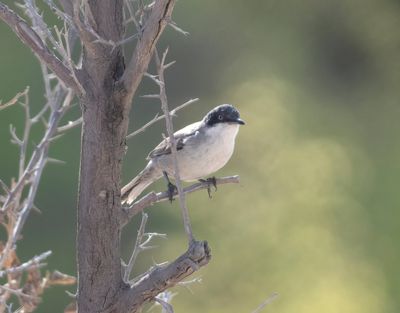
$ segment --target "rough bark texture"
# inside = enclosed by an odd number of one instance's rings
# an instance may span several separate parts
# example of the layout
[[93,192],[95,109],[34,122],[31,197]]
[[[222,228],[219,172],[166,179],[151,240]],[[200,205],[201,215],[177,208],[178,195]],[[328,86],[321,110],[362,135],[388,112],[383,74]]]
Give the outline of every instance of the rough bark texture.
[[[77,247],[78,253],[78,313],[99,312],[133,312],[121,306],[121,294],[130,288],[123,283],[121,274],[120,241],[121,226],[119,221],[121,207],[120,192],[121,167],[125,149],[125,139],[127,132],[130,103],[141,79],[148,66],[154,46],[164,26],[163,22],[168,6],[173,1],[157,1],[158,12],[158,23],[146,23],[145,32],[139,43],[134,56],[141,55],[140,59],[133,58],[133,64],[125,71],[124,60],[121,49],[101,44],[95,45],[90,43],[90,49],[84,48],[83,69],[79,76],[86,93],[81,99],[83,118],[80,182],[79,190]],[[103,38],[117,42],[121,40],[123,33],[122,0],[102,1],[88,0],[89,22],[94,31]],[[123,74],[129,80],[122,79]],[[145,44],[145,51],[140,46]]]
[[[120,230],[117,224],[117,214],[120,205],[119,192],[119,186],[122,160],[124,152],[124,141],[127,125],[127,115],[125,111],[126,104],[115,96],[115,84],[123,72],[123,57],[119,48],[112,50],[108,47],[99,44],[95,52],[84,49],[82,85],[87,93],[81,99],[83,119],[81,150],[81,161],[78,210],[77,254],[78,262],[78,312],[108,312],[110,307],[114,304],[122,286],[121,271],[121,264],[119,252]],[[92,16],[90,23],[94,30],[102,37],[117,41],[123,36],[122,17],[122,0],[115,1],[88,1],[88,10]]]

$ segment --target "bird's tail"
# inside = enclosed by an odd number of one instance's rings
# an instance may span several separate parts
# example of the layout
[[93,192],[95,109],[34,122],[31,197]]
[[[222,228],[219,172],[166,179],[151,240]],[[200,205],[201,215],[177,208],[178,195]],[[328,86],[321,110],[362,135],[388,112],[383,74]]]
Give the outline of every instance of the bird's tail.
[[126,185],[122,188],[121,193],[121,200],[123,204],[125,203],[129,205],[134,202],[135,199],[141,194],[144,189],[157,180],[162,177],[162,172],[154,166],[151,160],[146,167],[133,179]]

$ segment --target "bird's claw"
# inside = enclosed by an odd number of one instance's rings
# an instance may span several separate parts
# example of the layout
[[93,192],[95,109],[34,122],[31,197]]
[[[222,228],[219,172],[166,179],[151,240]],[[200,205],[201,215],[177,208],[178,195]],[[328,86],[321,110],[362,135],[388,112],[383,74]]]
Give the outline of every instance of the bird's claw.
[[167,172],[163,171],[163,174],[167,182],[167,191],[169,202],[170,200],[171,204],[174,199],[174,195],[176,191],[177,193],[177,187],[173,184],[171,182],[168,176]]
[[174,195],[177,190],[177,187],[173,184],[170,182],[168,182],[167,188],[168,198],[171,203],[174,199]]
[[217,184],[215,176],[204,179],[199,179],[200,182],[208,184],[207,185],[207,189],[208,195],[210,199],[212,198],[211,193],[211,184],[215,189],[216,192],[217,190]]

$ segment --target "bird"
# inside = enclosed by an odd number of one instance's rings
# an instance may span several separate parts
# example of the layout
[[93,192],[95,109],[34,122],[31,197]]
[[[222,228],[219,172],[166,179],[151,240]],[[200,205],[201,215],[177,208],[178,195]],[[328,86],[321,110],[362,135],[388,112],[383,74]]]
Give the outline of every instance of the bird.
[[[174,136],[176,144],[178,168],[179,168],[180,180],[189,182],[198,180],[205,181],[204,178],[212,174],[225,166],[233,154],[235,145],[235,140],[239,130],[239,126],[246,124],[240,117],[238,110],[232,104],[223,104],[216,107],[207,113],[202,120],[189,125],[175,132]],[[174,177],[174,161],[172,155],[171,143],[169,138],[166,138],[150,152],[147,157],[148,162],[145,168],[134,178],[121,189],[121,203],[131,205],[137,197],[150,185],[164,176],[167,179],[169,196],[171,201],[175,186],[169,181],[169,176]],[[206,180],[215,184],[215,176]]]

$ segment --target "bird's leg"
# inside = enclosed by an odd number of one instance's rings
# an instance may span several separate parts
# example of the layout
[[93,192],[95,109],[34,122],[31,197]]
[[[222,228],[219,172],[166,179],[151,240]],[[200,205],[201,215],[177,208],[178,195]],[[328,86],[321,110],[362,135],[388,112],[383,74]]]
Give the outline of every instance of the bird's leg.
[[216,178],[215,176],[204,179],[199,179],[199,181],[203,183],[207,183],[207,190],[209,198],[212,198],[211,193],[211,185],[213,185],[215,189],[216,192],[217,190],[217,185]]
[[174,199],[174,194],[177,190],[177,187],[173,184],[171,182],[169,178],[167,173],[164,171],[163,170],[163,174],[165,178],[167,181],[167,189],[168,197],[171,203]]

